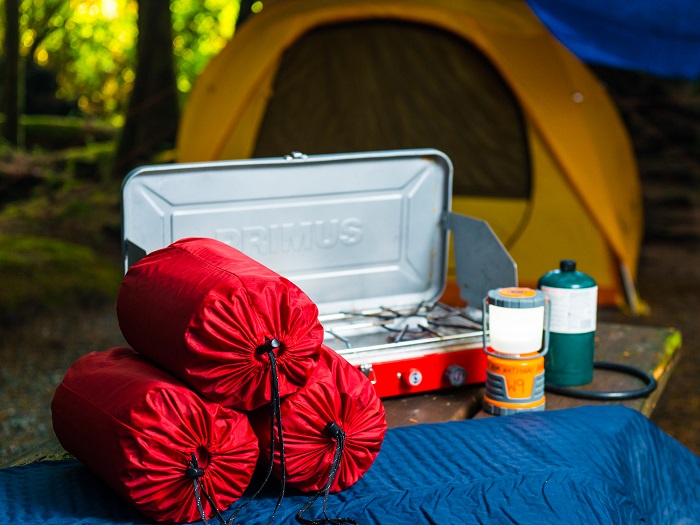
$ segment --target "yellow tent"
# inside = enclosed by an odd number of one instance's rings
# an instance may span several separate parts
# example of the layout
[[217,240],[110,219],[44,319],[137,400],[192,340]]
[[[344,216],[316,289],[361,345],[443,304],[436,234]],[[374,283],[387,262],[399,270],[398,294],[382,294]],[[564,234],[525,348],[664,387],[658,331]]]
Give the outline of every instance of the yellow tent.
[[308,154],[428,147],[444,150],[454,162],[453,210],[487,220],[517,262],[520,285],[535,286],[540,275],[558,266],[559,259],[572,259],[598,282],[600,302],[640,308],[634,285],[642,234],[641,194],[636,165],[628,135],[609,96],[588,69],[553,38],[522,0],[286,0],[266,3],[263,12],[250,18],[201,74],[186,105],[178,136],[178,160],[184,162],[279,156],[298,150]]

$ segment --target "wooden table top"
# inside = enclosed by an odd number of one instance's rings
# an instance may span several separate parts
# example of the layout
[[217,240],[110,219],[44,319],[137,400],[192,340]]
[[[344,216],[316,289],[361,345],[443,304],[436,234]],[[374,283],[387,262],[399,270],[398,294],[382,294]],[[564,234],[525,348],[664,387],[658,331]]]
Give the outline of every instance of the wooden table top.
[[[673,329],[632,325],[599,323],[596,332],[595,360],[612,362],[632,366],[651,373],[657,382],[657,387],[648,397],[614,402],[636,409],[647,416],[651,415],[679,357],[681,345],[681,333]],[[430,423],[479,417],[492,417],[482,410],[484,387],[481,385],[443,391],[384,399],[389,427],[409,426],[421,423]],[[594,391],[625,391],[637,389],[645,385],[642,380],[622,373],[596,369],[592,383],[579,388]],[[546,393],[546,410],[553,410],[587,405],[608,404],[612,402],[581,399]]]

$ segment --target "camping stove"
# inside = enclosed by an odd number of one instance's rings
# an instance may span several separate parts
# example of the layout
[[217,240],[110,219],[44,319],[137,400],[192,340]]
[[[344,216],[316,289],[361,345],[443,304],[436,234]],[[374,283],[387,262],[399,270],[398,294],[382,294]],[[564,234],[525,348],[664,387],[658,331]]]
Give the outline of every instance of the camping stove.
[[146,254],[185,237],[209,237],[225,242],[297,284],[316,304],[326,333],[325,343],[368,375],[381,397],[446,388],[485,381],[486,357],[482,349],[481,328],[460,310],[438,302],[446,287],[450,234],[455,262],[455,278],[463,301],[479,310],[488,290],[517,284],[515,265],[486,222],[451,212],[452,163],[444,153],[429,149],[305,156],[296,152],[287,157],[141,167],[128,175],[123,186],[124,271]]
[[326,332],[324,343],[359,368],[371,381],[381,397],[460,386],[470,383],[479,383],[485,381],[485,357],[481,349],[481,325],[469,319],[462,310],[439,303],[400,309],[382,307],[358,312],[344,312],[319,318]]

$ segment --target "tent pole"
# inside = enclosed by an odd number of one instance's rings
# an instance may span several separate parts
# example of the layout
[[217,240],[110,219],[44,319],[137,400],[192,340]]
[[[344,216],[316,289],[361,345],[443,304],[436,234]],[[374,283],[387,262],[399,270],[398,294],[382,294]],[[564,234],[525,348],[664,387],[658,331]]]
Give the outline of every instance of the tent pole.
[[636,316],[641,316],[647,314],[648,309],[642,300],[640,299],[637,288],[628,266],[624,263],[620,263],[620,271],[622,283],[628,306],[629,306],[631,315]]

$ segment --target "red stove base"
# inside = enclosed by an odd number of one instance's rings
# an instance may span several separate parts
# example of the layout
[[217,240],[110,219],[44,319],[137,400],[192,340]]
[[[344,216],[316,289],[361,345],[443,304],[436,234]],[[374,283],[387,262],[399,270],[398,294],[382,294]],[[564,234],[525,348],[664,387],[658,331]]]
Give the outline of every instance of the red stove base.
[[487,358],[482,347],[454,351],[433,353],[417,357],[398,360],[356,365],[372,382],[379,396],[384,398],[456,387],[471,384],[485,383]]

